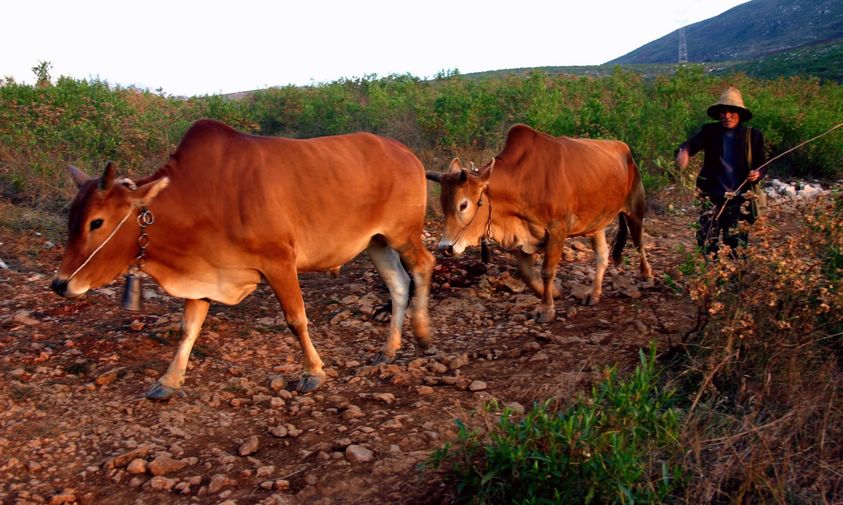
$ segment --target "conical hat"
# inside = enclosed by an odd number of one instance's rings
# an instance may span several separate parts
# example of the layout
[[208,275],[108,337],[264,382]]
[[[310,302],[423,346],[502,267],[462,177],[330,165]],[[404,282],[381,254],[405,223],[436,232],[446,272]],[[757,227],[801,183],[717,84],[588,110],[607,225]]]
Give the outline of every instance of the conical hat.
[[738,109],[741,117],[741,121],[748,121],[753,117],[752,113],[744,106],[740,90],[732,86],[728,86],[722,93],[717,103],[711,106],[707,110],[707,114],[714,119],[720,120],[719,114],[722,107],[726,107]]

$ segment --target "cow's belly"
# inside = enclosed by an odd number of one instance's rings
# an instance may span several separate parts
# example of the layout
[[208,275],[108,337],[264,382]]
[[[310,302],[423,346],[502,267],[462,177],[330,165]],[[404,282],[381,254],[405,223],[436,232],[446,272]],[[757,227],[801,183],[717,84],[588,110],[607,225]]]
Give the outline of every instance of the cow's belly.
[[300,247],[297,251],[296,267],[298,271],[326,271],[335,269],[352,260],[369,246],[372,236],[376,235],[376,232],[360,233],[360,238],[343,240],[338,242],[328,241],[318,245],[314,243],[308,247]]
[[232,305],[237,304],[255,290],[261,279],[260,274],[254,269],[218,269],[201,272],[195,272],[188,276],[184,275],[167,275],[166,273],[153,276],[162,288],[169,294],[176,297],[190,299],[201,299],[206,298],[221,303]]

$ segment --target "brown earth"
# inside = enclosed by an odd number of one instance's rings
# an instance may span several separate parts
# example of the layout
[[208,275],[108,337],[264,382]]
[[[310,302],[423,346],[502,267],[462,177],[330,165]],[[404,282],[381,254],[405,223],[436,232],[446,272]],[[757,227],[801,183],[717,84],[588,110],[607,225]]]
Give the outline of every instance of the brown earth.
[[[35,230],[21,231],[0,227],[0,288],[0,499],[4,503],[237,503],[354,504],[436,502],[443,489],[434,473],[419,473],[417,466],[455,434],[455,418],[478,421],[480,408],[493,398],[517,411],[549,397],[563,404],[585,389],[611,364],[627,371],[636,365],[639,351],[652,339],[663,349],[695,325],[696,307],[673,283],[681,283],[680,266],[691,246],[693,213],[662,203],[645,223],[648,253],[657,279],[645,284],[637,277],[637,258],[631,246],[626,247],[627,266],[608,271],[600,304],[584,308],[570,295],[557,300],[557,320],[544,326],[533,323],[530,316],[538,300],[516,278],[513,257],[495,248],[491,265],[482,264],[475,249],[459,259],[438,258],[431,303],[436,348],[418,355],[407,323],[399,358],[391,365],[369,366],[386,338],[386,323],[376,316],[377,306],[387,301],[387,293],[365,254],[344,267],[339,277],[312,273],[300,276],[313,340],[332,379],[310,395],[289,391],[301,370],[301,349],[285,325],[278,303],[265,284],[238,306],[212,305],[186,374],[185,395],[161,404],[145,400],[144,394],[165,370],[176,349],[182,303],[164,294],[147,279],[145,310],[135,313],[120,309],[120,281],[71,302],[51,293],[49,283],[63,251]],[[590,280],[593,256],[584,239],[571,240],[558,278],[565,294]],[[439,224],[432,221],[426,229],[438,234]],[[432,250],[433,235],[425,238]]]

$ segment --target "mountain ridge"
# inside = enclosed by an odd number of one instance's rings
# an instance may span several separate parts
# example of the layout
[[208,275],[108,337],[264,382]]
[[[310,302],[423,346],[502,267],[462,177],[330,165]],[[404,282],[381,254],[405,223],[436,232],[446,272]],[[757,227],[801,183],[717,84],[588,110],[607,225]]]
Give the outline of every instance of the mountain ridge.
[[[730,9],[714,17],[688,25],[685,29],[689,63],[698,63],[734,61],[751,61],[767,55],[806,46],[832,42],[843,39],[843,3],[839,0],[752,0]],[[653,64],[676,63],[678,59],[679,36],[677,30],[610,61],[606,64]]]

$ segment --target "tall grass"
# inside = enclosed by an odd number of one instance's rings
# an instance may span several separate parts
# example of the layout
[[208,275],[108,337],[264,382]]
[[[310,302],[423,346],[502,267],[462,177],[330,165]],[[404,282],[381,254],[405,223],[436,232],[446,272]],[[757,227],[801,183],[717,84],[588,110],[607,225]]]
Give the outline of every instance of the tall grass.
[[691,282],[692,296],[699,302],[701,319],[699,330],[688,336],[688,354],[679,367],[681,381],[689,402],[683,437],[688,450],[684,465],[692,479],[685,493],[691,502],[769,503],[839,503],[843,498],[843,315],[843,196],[839,193],[798,205],[797,214],[803,219],[792,219],[793,214],[773,214],[756,224],[747,257],[736,259],[721,256],[720,261],[698,271]]

